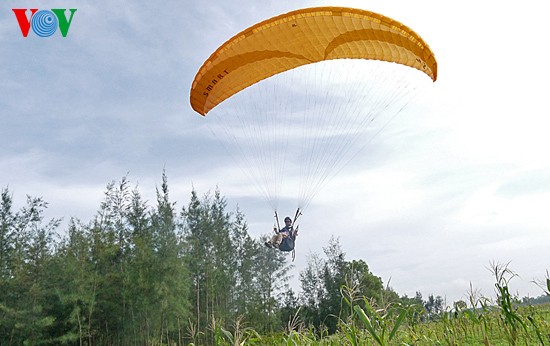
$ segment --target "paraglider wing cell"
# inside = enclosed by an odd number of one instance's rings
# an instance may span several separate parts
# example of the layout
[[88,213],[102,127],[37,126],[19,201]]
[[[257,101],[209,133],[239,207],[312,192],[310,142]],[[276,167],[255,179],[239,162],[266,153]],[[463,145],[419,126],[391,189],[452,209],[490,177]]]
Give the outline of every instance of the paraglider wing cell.
[[426,43],[414,31],[402,24],[385,16],[364,10],[338,7],[320,7],[299,10],[278,16],[259,23],[236,35],[218,48],[204,63],[195,77],[191,91],[190,99],[193,109],[202,115],[206,115],[209,111],[228,98],[242,90],[262,80],[277,74],[303,65],[327,60],[348,58],[378,60],[392,62],[408,66],[422,71],[434,81],[437,79],[437,65],[434,55]]

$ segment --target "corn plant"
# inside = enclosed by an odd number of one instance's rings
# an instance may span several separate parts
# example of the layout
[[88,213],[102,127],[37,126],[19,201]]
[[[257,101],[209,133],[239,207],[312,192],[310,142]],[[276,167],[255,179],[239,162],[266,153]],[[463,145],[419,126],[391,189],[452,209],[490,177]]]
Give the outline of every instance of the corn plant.
[[[399,327],[405,319],[408,310],[401,308],[393,308],[391,304],[388,304],[384,309],[374,309],[366,298],[364,298],[365,307],[367,311],[363,310],[359,305],[355,305],[354,308],[356,314],[363,323],[369,333],[380,346],[384,346],[389,345],[394,338]],[[398,316],[394,321],[390,318],[394,312],[398,312]],[[393,321],[393,327],[391,325]]]
[[548,296],[550,296],[550,275],[547,269],[546,272],[546,278],[543,280],[537,280],[531,281],[534,283],[542,289],[544,293]]
[[293,317],[289,321],[287,325],[286,335],[284,338],[284,344],[288,346],[311,345],[315,344],[316,340],[315,333],[312,329],[306,329],[303,322],[300,318],[299,313],[302,307],[299,307]]
[[[342,298],[347,304],[350,310],[349,316],[346,321],[339,317],[339,325],[340,329],[344,334],[351,345],[354,346],[365,345],[366,339],[363,331],[357,324],[356,319],[358,318],[361,323],[366,329],[374,340],[381,345],[387,345],[387,336],[384,330],[389,322],[391,313],[388,309],[390,305],[387,306],[384,314],[380,314],[371,307],[367,298],[359,295],[361,291],[358,284],[350,285],[348,280],[345,281],[349,284],[341,286],[340,291]],[[368,316],[359,304],[355,303],[361,301],[363,301],[369,312]],[[371,311],[377,316],[375,322],[371,322]],[[390,341],[395,333],[392,331]],[[379,326],[382,326],[382,330],[379,330]]]
[[513,298],[509,291],[509,283],[511,279],[518,275],[508,268],[508,264],[501,264],[492,262],[491,265],[491,269],[495,277],[496,281],[495,285],[497,293],[497,304],[501,313],[501,319],[503,320],[507,338],[511,345],[516,345],[520,329],[521,327],[526,333],[528,332],[527,327],[521,316],[514,305]]
[[215,341],[216,345],[222,345],[241,346],[246,345],[249,339],[253,337],[260,338],[260,335],[252,328],[248,327],[244,327],[242,323],[242,317],[238,317],[233,324],[231,331],[224,329],[221,325],[217,320],[213,318],[210,326],[214,333]]
[[[488,339],[488,335],[489,329],[488,325],[489,315],[488,317],[489,310],[490,300],[480,294],[479,290],[474,289],[472,283],[470,283],[468,294],[471,309],[464,310],[465,314],[473,325],[481,329],[482,335],[483,344],[488,346],[490,344]],[[472,335],[475,336],[475,331]]]
[[343,321],[339,316],[339,324],[340,328],[345,334],[352,346],[357,346],[359,343],[359,330],[356,325],[354,318],[353,319],[355,302],[358,300],[359,287],[356,285],[344,285],[340,288],[340,292],[343,300],[346,302],[350,309],[350,316],[348,321]]
[[[530,307],[530,312],[527,318],[533,327],[538,339],[542,345],[546,344],[544,342],[543,333],[539,324],[534,317],[536,315],[534,307]],[[536,285],[540,287],[547,296],[550,296],[550,275],[547,269],[546,271],[546,276],[545,280],[533,281]],[[550,335],[547,336],[550,338]]]
[[531,306],[529,306],[528,309],[528,314],[527,318],[531,325],[534,329],[536,335],[541,345],[545,345],[542,329],[537,320],[535,317],[537,314],[535,309]]
[[187,327],[187,334],[188,336],[191,340],[190,346],[198,345],[201,335],[204,335],[204,333],[200,332],[197,327],[197,324],[193,322],[189,318],[189,323]]

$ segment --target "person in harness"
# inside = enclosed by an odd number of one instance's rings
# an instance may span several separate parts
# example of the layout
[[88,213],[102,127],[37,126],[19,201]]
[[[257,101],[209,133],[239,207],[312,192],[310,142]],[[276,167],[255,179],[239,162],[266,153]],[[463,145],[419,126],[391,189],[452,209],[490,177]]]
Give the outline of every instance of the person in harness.
[[278,250],[283,251],[290,251],[294,250],[295,240],[297,235],[298,229],[294,229],[292,219],[288,216],[284,218],[285,226],[277,231],[277,227],[274,227],[274,231],[277,233],[269,240],[264,243],[267,247],[280,249]]

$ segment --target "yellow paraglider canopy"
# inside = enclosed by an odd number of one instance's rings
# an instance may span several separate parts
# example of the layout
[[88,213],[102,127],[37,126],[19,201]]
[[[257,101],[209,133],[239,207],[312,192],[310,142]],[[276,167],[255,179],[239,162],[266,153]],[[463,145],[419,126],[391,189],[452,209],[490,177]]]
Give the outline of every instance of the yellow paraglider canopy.
[[345,58],[381,60],[405,65],[422,71],[434,81],[437,79],[437,64],[433,53],[423,39],[408,27],[385,16],[364,10],[339,7],[319,7],[298,10],[263,21],[239,33],[219,47],[205,62],[198,72],[192,85],[190,100],[193,109],[203,116],[226,99],[246,88],[266,78],[302,65],[328,60]]

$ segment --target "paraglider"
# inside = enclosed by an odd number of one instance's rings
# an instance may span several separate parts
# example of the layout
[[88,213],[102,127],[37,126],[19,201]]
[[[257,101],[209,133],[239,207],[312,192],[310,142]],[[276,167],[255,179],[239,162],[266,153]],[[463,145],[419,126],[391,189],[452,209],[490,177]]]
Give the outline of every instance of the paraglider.
[[276,226],[273,227],[274,234],[269,241],[265,241],[265,245],[270,248],[274,248],[284,252],[292,252],[292,257],[294,261],[295,255],[295,242],[298,235],[298,231],[299,225],[295,227],[294,226],[298,217],[300,216],[300,212],[298,208],[294,220],[287,216],[284,220],[285,225],[282,229],[280,227],[278,219],[277,211],[275,211]]
[[278,248],[280,249],[284,241],[283,251],[290,251],[294,248],[293,243],[285,240],[289,239],[293,242],[295,238],[295,231],[292,224],[292,219],[287,216],[284,220],[286,226],[282,228],[274,227],[275,234],[270,240],[265,242],[266,246],[274,248]]
[[397,63],[415,68],[425,73],[434,81],[437,79],[437,64],[434,55],[422,38],[409,28],[398,22],[387,17],[368,11],[350,8],[334,7],[321,7],[298,10],[278,16],[259,23],[234,36],[218,48],[203,64],[193,82],[191,93],[191,107],[203,116],[226,99],[251,85],[276,74],[307,64],[334,59],[360,59],[379,60]]
[[[242,160],[242,168],[259,187],[276,214],[280,195],[287,195],[298,201],[297,216],[307,206],[315,194],[357,154],[370,138],[376,135],[387,122],[382,121],[377,128],[371,129],[382,114],[398,113],[419,85],[427,79],[434,82],[437,78],[437,64],[434,54],[424,40],[410,28],[388,17],[361,9],[338,7],[316,7],[297,10],[268,19],[254,25],[232,37],[215,50],[200,68],[192,84],[190,102],[193,109],[203,117],[211,111],[216,116],[211,122],[212,131],[219,137],[232,142],[232,147],[226,146],[233,156]],[[289,194],[281,194],[283,182],[294,190]]]

